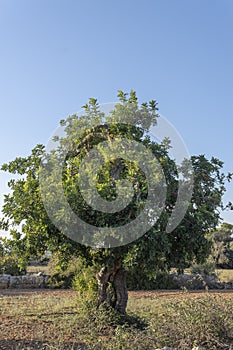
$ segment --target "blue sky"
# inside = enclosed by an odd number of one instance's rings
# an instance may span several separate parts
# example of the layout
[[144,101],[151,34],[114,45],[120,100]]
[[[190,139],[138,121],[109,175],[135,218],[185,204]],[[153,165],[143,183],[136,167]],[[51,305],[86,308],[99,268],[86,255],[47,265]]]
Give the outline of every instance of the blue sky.
[[[159,104],[159,110],[176,128],[182,136],[191,154],[202,154],[219,157],[225,164],[225,171],[233,171],[232,151],[233,109],[232,103],[233,89],[233,2],[229,0],[120,0],[116,1],[104,0],[97,1],[49,0],[0,0],[0,116],[1,126],[0,149],[0,164],[28,154],[37,143],[46,143],[61,119],[80,110],[81,106],[91,97],[97,97],[100,103],[116,101],[117,90],[136,90],[141,102],[156,99]],[[0,199],[6,190],[7,175],[0,173]],[[233,185],[229,185],[225,200],[233,200]],[[233,212],[223,214],[225,220],[233,223]]]

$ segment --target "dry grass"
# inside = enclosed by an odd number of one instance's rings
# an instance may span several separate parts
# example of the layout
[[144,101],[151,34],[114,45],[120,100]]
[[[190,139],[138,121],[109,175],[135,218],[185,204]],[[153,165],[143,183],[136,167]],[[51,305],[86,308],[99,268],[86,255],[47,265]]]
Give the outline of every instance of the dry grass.
[[206,293],[159,292],[130,292],[128,307],[129,317],[121,318],[114,314],[103,310],[98,312],[93,308],[83,308],[77,300],[75,291],[23,290],[14,290],[10,291],[0,291],[0,349],[10,350],[15,349],[19,350],[34,349],[79,349],[138,350],[155,349],[167,345],[176,349],[187,350],[198,344],[209,350],[228,350],[233,339],[233,292],[217,293],[218,292]]
[[41,272],[45,275],[49,275],[49,267],[45,265],[41,265],[35,266],[31,265],[27,267],[27,273],[30,274],[36,274],[40,272]]
[[216,273],[220,282],[233,282],[233,269],[218,269],[217,268]]

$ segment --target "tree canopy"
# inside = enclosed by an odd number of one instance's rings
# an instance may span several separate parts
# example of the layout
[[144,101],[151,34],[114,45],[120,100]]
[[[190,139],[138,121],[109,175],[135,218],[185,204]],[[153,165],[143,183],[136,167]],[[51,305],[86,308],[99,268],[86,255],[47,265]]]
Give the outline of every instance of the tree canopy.
[[[42,254],[47,250],[59,253],[62,260],[67,261],[74,255],[82,257],[87,265],[99,264],[103,276],[105,270],[106,283],[121,270],[125,267],[131,269],[136,267],[146,275],[153,274],[156,269],[169,268],[173,266],[183,268],[189,262],[195,260],[200,263],[210,252],[210,243],[205,234],[217,226],[220,220],[220,210],[223,206],[222,197],[225,191],[225,182],[231,180],[231,174],[226,175],[222,172],[223,162],[216,158],[207,159],[205,155],[191,156],[193,176],[192,196],[189,202],[185,199],[178,204],[187,207],[186,213],[177,227],[171,233],[166,228],[176,204],[179,188],[178,167],[183,176],[182,180],[187,189],[191,186],[189,169],[186,160],[179,166],[169,153],[170,145],[168,138],[159,142],[149,135],[150,125],[156,125],[159,115],[156,101],[139,104],[135,92],[131,91],[129,95],[119,91],[119,101],[109,115],[104,116],[96,99],[91,99],[83,106],[84,114],[71,116],[60,122],[63,133],[55,137],[49,148],[38,144],[28,157],[19,157],[2,166],[2,170],[18,175],[18,179],[9,180],[10,193],[5,195],[3,210],[4,217],[1,222],[1,229],[10,230],[13,249],[21,253],[22,261],[32,256]],[[126,227],[138,218],[142,218],[135,224],[135,232],[131,225],[126,239],[121,232],[121,227]],[[73,214],[91,227],[99,228],[90,232],[73,218]],[[155,158],[154,164],[147,153],[147,149]],[[64,205],[64,197],[71,210],[67,211]],[[141,167],[145,162],[150,163],[149,169]],[[126,116],[127,124],[120,119],[122,114]],[[137,146],[137,159],[133,156]],[[147,206],[149,199],[154,205]],[[109,144],[112,151],[109,156]],[[141,230],[143,234],[134,234]],[[121,151],[126,146],[127,152]],[[142,210],[145,215],[140,217]]]
[[211,230],[208,236],[212,243],[212,249],[211,254],[217,267],[226,268],[232,268],[233,266],[233,225],[225,222],[223,222],[220,227],[214,230]]

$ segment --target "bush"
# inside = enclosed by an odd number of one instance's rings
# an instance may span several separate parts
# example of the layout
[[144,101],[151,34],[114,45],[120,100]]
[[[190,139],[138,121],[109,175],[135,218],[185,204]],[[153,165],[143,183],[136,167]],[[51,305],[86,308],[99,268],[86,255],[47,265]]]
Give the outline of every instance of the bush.
[[191,267],[190,272],[193,274],[199,274],[204,273],[206,275],[210,275],[215,274],[215,271],[216,267],[214,262],[209,261],[202,264],[196,264]]
[[[169,346],[175,350],[189,350],[195,348],[209,350],[225,350],[229,349],[233,339],[232,308],[232,300],[223,299],[221,295],[213,295],[207,294],[204,296],[191,298],[188,294],[183,294],[183,297],[175,297],[163,303],[156,301],[156,299],[137,299],[137,303],[134,302],[134,311],[124,315],[120,315],[113,310],[102,307],[98,309],[94,308],[88,310],[88,312],[79,314],[79,320],[86,326],[86,331],[91,329],[92,338],[88,344],[88,349],[93,349],[120,350],[124,349],[143,350],[162,348]],[[97,339],[99,335],[101,335],[101,346]],[[135,307],[137,314],[140,309],[140,316],[135,316]]]
[[72,288],[78,291],[78,295],[81,299],[96,300],[97,298],[98,284],[97,280],[96,275],[99,270],[100,269],[95,266],[85,266],[81,260],[80,260],[76,262],[76,274],[72,282]]
[[19,259],[16,256],[8,254],[6,254],[1,257],[0,266],[0,274],[7,274],[16,276],[18,275],[22,275],[26,273],[26,267],[21,267],[19,263]]
[[55,253],[50,259],[48,266],[49,270],[50,277],[49,278],[49,283],[52,288],[71,288],[74,277],[76,276],[79,270],[80,260],[80,258],[76,257],[71,258],[70,261],[62,262],[60,257],[58,253]]
[[67,262],[61,262],[59,254],[53,254],[48,264],[50,277],[49,280],[50,286],[54,288],[72,288],[79,291],[80,294],[89,293],[93,291],[97,292],[97,282],[96,275],[100,268],[96,266],[87,266],[83,260],[79,257],[73,257]]
[[177,285],[173,282],[168,273],[160,271],[156,273],[152,276],[147,276],[144,272],[137,269],[133,270],[128,271],[127,278],[127,285],[129,290],[146,290],[167,289],[176,289]]
[[181,300],[175,300],[166,305],[166,311],[159,317],[155,317],[151,320],[150,329],[153,330],[157,337],[158,342],[161,347],[169,344],[172,348],[177,349],[187,350],[191,349],[195,346],[209,350],[222,350],[229,349],[230,342],[233,338],[232,309],[232,305],[230,301],[223,301],[221,296],[212,296],[207,294],[205,297],[188,298],[184,298]]

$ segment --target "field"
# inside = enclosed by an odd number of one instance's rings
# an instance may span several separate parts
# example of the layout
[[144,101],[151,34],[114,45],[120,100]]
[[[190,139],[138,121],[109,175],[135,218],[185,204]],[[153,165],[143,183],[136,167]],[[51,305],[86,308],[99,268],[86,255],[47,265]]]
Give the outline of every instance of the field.
[[233,349],[233,308],[233,292],[198,292],[192,293],[176,291],[144,292],[129,292],[128,316],[122,317],[105,310],[97,310],[78,301],[76,291],[54,290],[0,290],[0,350],[21,349],[55,349],[82,349],[143,350],[155,349],[169,346],[175,349],[189,350],[198,345],[204,349],[213,350]]
[[222,282],[233,282],[233,270],[231,269],[227,270],[229,269],[217,269],[215,272],[218,277],[219,281]]

